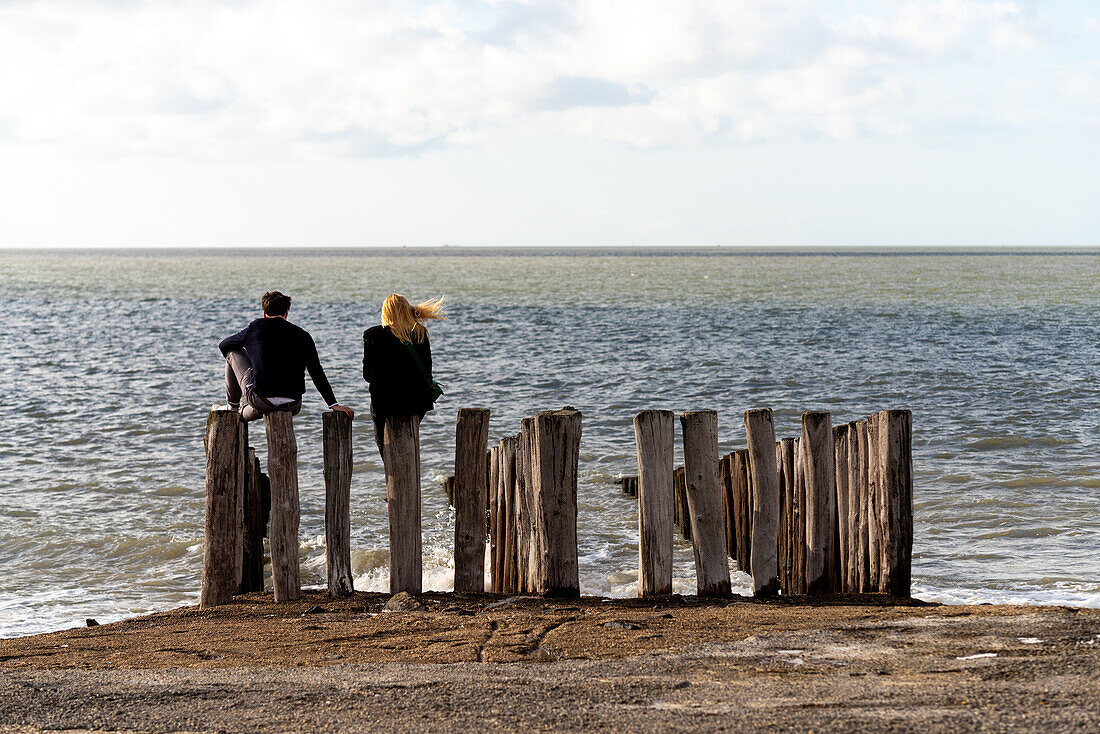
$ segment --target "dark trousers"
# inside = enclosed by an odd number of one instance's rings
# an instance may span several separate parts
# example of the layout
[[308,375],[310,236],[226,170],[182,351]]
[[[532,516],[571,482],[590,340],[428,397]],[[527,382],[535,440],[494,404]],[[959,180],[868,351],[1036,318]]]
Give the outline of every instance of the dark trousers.
[[300,412],[302,405],[301,400],[277,406],[272,404],[256,393],[253,369],[249,357],[241,350],[232,350],[226,357],[225,381],[227,402],[230,406],[238,407],[243,396],[245,404],[241,410],[241,418],[246,421],[252,421],[260,417],[265,413],[276,411],[289,411],[296,415]]

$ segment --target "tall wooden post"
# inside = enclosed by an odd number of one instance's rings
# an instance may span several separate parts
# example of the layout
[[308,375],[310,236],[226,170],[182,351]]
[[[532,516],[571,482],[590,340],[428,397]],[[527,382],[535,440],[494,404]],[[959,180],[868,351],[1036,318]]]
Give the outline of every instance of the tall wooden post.
[[911,448],[912,416],[909,410],[885,410],[875,415],[880,488],[882,528],[881,545],[881,573],[879,590],[897,597],[909,597],[911,592],[912,516],[912,461]]
[[837,529],[834,535],[836,542],[836,552],[834,556],[835,578],[833,588],[837,591],[850,591],[847,585],[848,561],[848,525],[850,512],[848,480],[849,470],[848,439],[849,424],[842,424],[833,428],[834,444],[834,468],[835,476],[833,485],[836,493],[834,501],[836,508],[835,520]]
[[516,562],[517,592],[523,594],[534,590],[528,586],[530,558],[532,552],[531,539],[529,531],[531,511],[528,499],[526,466],[527,454],[522,431],[515,436],[515,492]]
[[236,560],[239,544],[237,529],[238,504],[240,423],[238,412],[229,410],[212,410],[208,417],[205,440],[206,451],[205,520],[203,567],[200,607],[206,608],[228,602],[239,587],[240,575]]
[[725,534],[727,553],[729,558],[736,559],[736,532],[735,509],[733,497],[732,453],[719,457],[719,479],[724,508]]
[[846,434],[848,471],[847,476],[847,498],[848,516],[842,519],[847,525],[847,548],[841,550],[847,557],[844,591],[859,593],[860,589],[860,568],[861,560],[859,552],[860,544],[861,493],[859,487],[859,466],[860,460],[858,434],[859,429],[857,421],[848,424]]
[[299,533],[300,513],[297,463],[297,448],[292,413],[285,411],[276,411],[265,414],[264,419],[268,446],[268,474],[271,486],[271,517],[269,531],[274,597],[277,602],[297,600],[300,596]]
[[542,590],[542,544],[541,535],[543,524],[541,518],[541,507],[536,480],[537,469],[535,451],[535,418],[528,417],[521,420],[521,432],[523,439],[524,460],[523,464],[524,480],[524,487],[528,509],[528,526],[527,531],[529,546],[527,557],[526,580],[526,589],[534,594]]
[[347,414],[337,411],[328,411],[322,415],[323,439],[323,469],[326,491],[325,527],[327,589],[330,597],[350,596],[354,591],[351,569],[351,549],[350,492],[353,465],[352,452],[352,420]]
[[868,591],[875,592],[879,591],[881,578],[881,499],[879,495],[879,460],[876,422],[871,415],[866,422],[867,444],[867,484],[866,488],[867,500],[868,551]]
[[418,595],[422,589],[422,546],[419,423],[418,416],[390,416],[385,421],[383,446],[389,521],[390,557],[390,593],[397,593],[402,591]]
[[869,440],[868,421],[864,419],[855,423],[856,442],[858,455],[857,476],[857,489],[860,509],[858,529],[857,566],[857,590],[863,594],[877,589],[877,580],[872,581],[871,560],[871,513],[873,506],[870,496],[869,461]]
[[777,460],[781,489],[781,511],[779,529],[779,570],[782,589],[785,595],[793,594],[794,565],[795,523],[794,515],[795,509],[795,438],[783,438],[777,445]]
[[485,488],[487,467],[485,462],[490,414],[488,409],[462,408],[457,412],[454,477],[455,545],[454,551],[455,567],[454,592],[485,592],[484,570],[485,560]]
[[805,444],[800,438],[796,438],[793,443],[794,459],[794,490],[793,495],[794,503],[792,515],[792,593],[801,595],[807,593],[806,572],[806,513],[807,495],[805,466],[807,462]]
[[751,492],[748,475],[748,461],[747,450],[733,451],[731,462],[731,481],[733,497],[734,521],[734,528],[736,540],[736,555],[738,570],[751,575],[752,514],[751,505]]
[[499,480],[504,501],[503,536],[504,541],[503,556],[503,593],[516,594],[518,589],[518,570],[516,564],[517,531],[516,488],[515,474],[516,466],[516,451],[515,438],[507,435],[499,443]]
[[755,596],[762,597],[775,596],[779,590],[778,567],[779,485],[776,461],[775,436],[772,412],[769,408],[745,411],[744,417],[747,439],[753,514],[750,564]]
[[498,594],[503,593],[504,523],[505,505],[504,498],[499,479],[500,469],[499,446],[492,446],[488,452],[489,468],[490,514],[490,560],[491,592]]
[[261,497],[261,468],[254,449],[248,448],[247,468],[243,498],[244,512],[243,534],[242,573],[240,588],[241,593],[263,591],[263,573],[264,563],[263,540],[267,524]]
[[684,444],[686,490],[690,519],[699,596],[719,597],[731,595],[731,588],[724,525],[723,504],[718,479],[717,415],[715,411],[707,410],[681,413],[681,422]]
[[672,593],[673,488],[672,483],[675,433],[673,412],[665,410],[645,410],[634,418],[638,473],[639,582],[638,596],[668,595]]
[[806,510],[806,594],[828,594],[834,591],[832,571],[834,560],[834,539],[836,530],[834,445],[830,413],[813,411],[803,414],[801,441],[805,444],[804,453],[805,463],[804,470],[807,495]]
[[535,481],[538,493],[541,553],[541,590],[544,596],[561,597],[575,597],[579,595],[579,579],[577,533],[577,476],[582,414],[573,409],[539,412],[535,418]]

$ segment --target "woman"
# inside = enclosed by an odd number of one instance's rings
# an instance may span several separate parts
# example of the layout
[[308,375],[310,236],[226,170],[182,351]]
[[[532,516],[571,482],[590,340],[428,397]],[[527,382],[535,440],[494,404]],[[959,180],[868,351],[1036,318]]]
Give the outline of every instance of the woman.
[[368,382],[371,399],[371,414],[374,421],[376,442],[381,454],[383,445],[385,417],[415,415],[420,418],[432,408],[436,396],[432,390],[432,362],[428,333],[423,321],[444,319],[442,298],[426,301],[414,306],[402,295],[392,293],[384,302],[381,313],[381,325],[369,328],[364,333],[363,377]]

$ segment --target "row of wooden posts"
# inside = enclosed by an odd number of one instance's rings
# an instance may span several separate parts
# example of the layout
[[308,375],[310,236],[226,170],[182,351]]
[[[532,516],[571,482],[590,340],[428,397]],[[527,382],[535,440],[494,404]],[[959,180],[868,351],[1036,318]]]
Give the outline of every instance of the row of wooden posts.
[[[770,409],[745,412],[748,449],[719,457],[715,411],[688,412],[681,415],[685,464],[674,468],[674,415],[669,411],[643,411],[634,420],[638,464],[639,596],[671,594],[673,527],[693,543],[698,593],[703,596],[730,595],[729,556],[752,575],[756,595],[878,592],[909,596],[912,535],[911,413],[891,410],[832,429],[829,412],[804,413],[801,436],[776,442]],[[455,471],[447,492],[455,508],[455,592],[484,592],[485,553],[488,540],[491,592],[578,596],[577,490],[581,413],[568,408],[523,419],[519,432],[488,449],[488,409],[459,409],[456,428]],[[234,593],[262,590],[265,487],[270,487],[269,535],[275,600],[299,598],[297,447],[290,413],[278,412],[264,416],[268,448],[267,475],[263,474],[237,412],[215,409],[207,422],[206,532],[201,606],[225,603]],[[390,532],[390,591],[421,592],[422,581],[419,422],[414,416],[386,419],[383,448]],[[350,550],[351,421],[343,413],[327,412],[323,419],[326,502],[326,570],[329,594],[339,596],[352,593]]]

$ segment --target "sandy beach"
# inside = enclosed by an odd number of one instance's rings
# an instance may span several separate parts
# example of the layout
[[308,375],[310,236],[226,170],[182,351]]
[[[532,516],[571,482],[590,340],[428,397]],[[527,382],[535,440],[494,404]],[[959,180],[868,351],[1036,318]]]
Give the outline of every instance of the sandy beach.
[[419,597],[407,611],[384,611],[387,595],[360,593],[340,601],[310,591],[299,601],[278,606],[265,594],[246,595],[214,610],[186,608],[110,624],[0,641],[0,726],[5,731],[398,731],[494,729],[509,730],[825,730],[1086,731],[1100,726],[1100,610],[1028,606],[943,606],[873,597],[801,601],[701,600],[687,596],[645,601],[590,598],[568,601],[432,593]]

